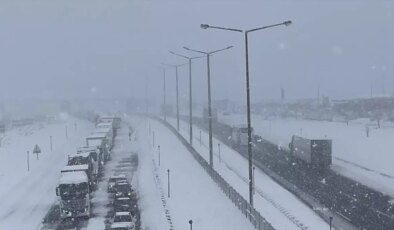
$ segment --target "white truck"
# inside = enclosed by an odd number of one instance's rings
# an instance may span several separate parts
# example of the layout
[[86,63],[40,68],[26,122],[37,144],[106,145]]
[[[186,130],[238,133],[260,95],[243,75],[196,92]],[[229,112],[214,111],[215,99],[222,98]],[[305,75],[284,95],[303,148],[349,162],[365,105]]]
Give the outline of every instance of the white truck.
[[87,173],[89,177],[91,186],[92,185],[96,185],[97,184],[98,176],[98,166],[97,161],[94,160],[92,156],[89,152],[84,152],[82,153],[70,155],[68,157],[68,161],[67,165],[69,166],[80,165],[88,165],[86,174]]
[[[236,126],[233,126],[232,131],[231,140],[233,145],[236,146],[247,146],[248,144],[248,129],[247,125],[240,125]],[[254,132],[252,127],[251,132],[252,142],[254,138]]]
[[93,133],[88,137],[86,139],[86,143],[87,147],[95,147],[99,148],[103,156],[104,161],[108,161],[110,158],[110,150],[112,147],[112,143],[109,143],[107,136],[105,133]]
[[83,172],[87,175],[88,179],[88,184],[90,188],[92,188],[94,184],[94,177],[92,171],[92,167],[88,164],[84,164],[80,165],[68,165],[62,168],[61,173],[70,172]]
[[56,188],[56,194],[59,198],[60,214],[61,219],[83,217],[90,217],[91,208],[90,201],[90,197],[89,182],[88,177],[85,172],[81,171],[75,171],[71,172],[62,172],[61,175],[58,186]]
[[103,155],[103,154],[98,147],[93,146],[91,147],[85,146],[83,147],[79,147],[77,150],[77,154],[83,154],[88,153],[91,157],[93,160],[94,169],[97,171],[97,174],[100,174],[103,169],[104,162]]

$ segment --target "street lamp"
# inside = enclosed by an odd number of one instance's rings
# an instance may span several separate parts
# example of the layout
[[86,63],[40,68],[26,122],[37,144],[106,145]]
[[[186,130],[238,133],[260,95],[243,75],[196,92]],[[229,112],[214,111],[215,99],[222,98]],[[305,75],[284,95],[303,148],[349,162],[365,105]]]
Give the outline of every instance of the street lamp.
[[168,51],[172,54],[183,58],[188,59],[189,63],[189,141],[190,145],[192,145],[193,139],[192,120],[192,60],[202,58],[202,56],[190,57],[183,55],[170,51]]
[[177,130],[179,133],[179,98],[178,81],[178,67],[180,67],[186,65],[187,63],[176,65],[169,64],[165,63],[160,63],[167,66],[173,67],[175,68],[176,80],[176,99],[177,115]]
[[163,100],[164,100],[163,103],[164,103],[163,108],[164,117],[164,121],[166,121],[166,109],[167,111],[166,104],[166,71],[164,67],[161,67],[161,68],[163,72],[163,97],[164,95]]
[[250,104],[249,69],[249,57],[248,52],[249,54],[248,45],[248,33],[256,31],[266,29],[278,26],[283,26],[281,25],[287,26],[291,25],[292,22],[288,20],[281,23],[260,27],[248,30],[244,30],[224,27],[213,26],[206,24],[201,24],[201,29],[206,29],[210,28],[244,33],[245,47],[246,74],[246,80],[247,102],[247,114],[248,136],[248,151],[249,173],[249,202],[253,208],[253,188],[252,155],[252,146],[251,125]]
[[187,47],[183,47],[184,49],[195,52],[200,53],[206,55],[207,61],[207,68],[208,88],[208,111],[209,129],[209,142],[210,162],[210,166],[213,167],[213,152],[212,129],[212,121],[211,102],[211,94],[210,75],[210,57],[212,54],[232,48],[234,46],[229,46],[224,48],[208,52],[191,49]]

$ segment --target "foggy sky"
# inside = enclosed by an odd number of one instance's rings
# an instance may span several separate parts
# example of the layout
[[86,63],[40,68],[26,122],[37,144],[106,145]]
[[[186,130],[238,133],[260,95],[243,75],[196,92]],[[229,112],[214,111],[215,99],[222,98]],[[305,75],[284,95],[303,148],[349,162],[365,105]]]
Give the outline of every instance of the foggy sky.
[[[370,0],[358,1],[266,1],[220,1],[216,0],[184,1],[153,0],[149,1],[101,0],[3,0],[0,4],[0,98],[22,98],[39,97],[43,98],[144,97],[146,84],[150,98],[162,99],[162,73],[159,67],[161,62],[179,64],[187,61],[167,53],[171,50],[188,55],[196,55],[181,48],[185,46],[207,51],[233,45],[233,49],[212,56],[212,90],[214,99],[227,98],[242,102],[245,94],[244,43],[242,34],[215,30],[203,30],[198,26],[202,23],[220,26],[247,29],[290,20],[294,22],[291,27],[280,27],[250,34],[250,68],[253,101],[280,98],[280,87],[285,88],[286,98],[316,97],[318,85],[322,94],[335,98],[349,98],[369,96],[371,85],[374,94],[394,93],[394,25],[394,3],[389,1]],[[201,101],[206,101],[206,60],[202,59],[194,61],[193,70],[194,97]],[[181,67],[179,73],[181,96],[186,99],[188,92],[188,67]],[[167,72],[167,85],[169,101],[174,97],[175,82],[173,69],[169,68]]]

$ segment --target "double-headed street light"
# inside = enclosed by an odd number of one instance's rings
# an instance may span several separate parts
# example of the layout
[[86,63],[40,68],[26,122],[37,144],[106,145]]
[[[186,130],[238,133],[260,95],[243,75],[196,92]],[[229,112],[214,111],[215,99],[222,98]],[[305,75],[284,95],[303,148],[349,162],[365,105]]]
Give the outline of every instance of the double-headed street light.
[[184,49],[195,52],[200,53],[206,55],[207,61],[207,68],[208,88],[208,111],[209,129],[209,150],[210,154],[209,158],[210,166],[213,167],[213,150],[212,131],[212,120],[211,101],[211,95],[210,76],[210,56],[215,53],[229,49],[233,47],[234,46],[228,46],[228,47],[221,49],[216,50],[208,52],[191,49],[187,47],[183,47]]
[[165,63],[160,63],[167,66],[173,67],[175,68],[176,80],[176,100],[177,116],[177,130],[179,133],[179,98],[178,81],[178,68],[187,64],[187,63],[176,65],[169,64]]
[[202,56],[190,57],[183,55],[170,51],[168,51],[172,54],[183,58],[188,59],[189,63],[189,141],[190,145],[192,145],[193,139],[192,119],[192,60],[202,58]]
[[247,115],[248,137],[248,152],[249,172],[249,202],[253,207],[253,187],[252,156],[252,145],[251,126],[250,103],[250,99],[249,76],[249,63],[248,58],[249,60],[248,53],[248,33],[256,31],[266,29],[273,27],[285,25],[288,26],[293,22],[289,21],[284,21],[284,22],[276,24],[260,27],[248,30],[244,30],[224,27],[213,26],[206,24],[201,24],[201,29],[208,29],[210,28],[244,33],[245,41],[245,49],[246,71],[246,80],[247,102]]

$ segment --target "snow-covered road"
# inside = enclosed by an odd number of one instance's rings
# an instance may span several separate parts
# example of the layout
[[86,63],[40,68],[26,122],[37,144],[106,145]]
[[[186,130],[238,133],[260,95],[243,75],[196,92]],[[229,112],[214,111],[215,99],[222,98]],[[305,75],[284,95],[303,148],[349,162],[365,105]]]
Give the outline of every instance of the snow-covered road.
[[[154,120],[133,117],[129,120],[136,129],[137,133],[135,147],[139,154],[138,190],[139,188],[142,226],[148,229],[188,229],[189,225],[188,221],[193,219],[193,229],[215,230],[219,229],[234,230],[242,230],[255,229],[241,213],[222,192],[204,171],[188,151],[170,130],[158,122]],[[170,199],[167,195],[167,169],[170,169]],[[159,161],[158,145],[160,145],[160,166]],[[153,147],[153,131],[155,136],[155,144]]]
[[[76,151],[76,148],[84,144],[84,138],[93,128],[93,124],[86,121],[73,118],[67,118],[64,123],[54,124],[35,124],[7,131],[5,140],[0,150],[0,229],[34,229],[41,224],[42,219],[56,199],[55,189],[60,175],[60,170],[67,162],[67,155]],[[27,150],[31,153],[35,144],[39,145],[42,151],[37,161],[36,155],[30,154],[30,171],[27,171]],[[53,152],[50,151],[49,136],[53,137]],[[66,124],[68,128],[68,139],[66,139],[65,130]],[[77,124],[77,129],[74,128],[74,124]]]
[[[327,229],[330,227],[320,217],[288,191],[279,185],[263,172],[256,167],[255,172],[255,183],[256,189],[254,198],[255,207],[261,214],[264,217],[277,229]],[[248,189],[248,162],[241,155],[214,138],[214,168],[221,175],[247,200],[249,196]],[[194,132],[194,148],[207,160],[209,160],[208,135],[205,131],[196,126],[193,126]],[[188,140],[189,134],[188,123],[180,120],[180,133]],[[176,128],[176,119],[169,119],[169,122]],[[220,144],[221,153],[219,158],[218,144]],[[201,130],[201,146],[199,137]]]
[[[268,120],[256,115],[252,117],[252,124],[256,134],[260,135],[265,139],[285,148],[287,147],[292,135],[300,135],[309,138],[327,138],[333,140],[333,164],[332,169],[345,176],[353,179],[370,187],[394,197],[394,167],[391,166],[394,159],[392,152],[391,142],[394,135],[394,128],[391,123],[383,123],[380,129],[376,128],[376,124],[364,119],[354,121],[350,121],[348,125],[343,122],[335,122],[304,120],[288,119],[274,119]],[[240,115],[221,116],[220,121],[230,125],[238,124],[245,120],[245,116]],[[366,126],[370,127],[369,137],[366,136]]]

